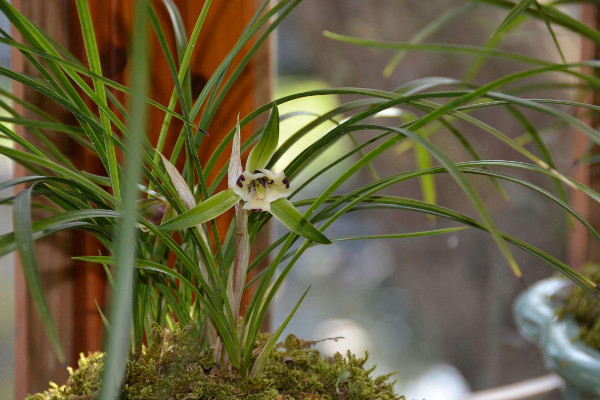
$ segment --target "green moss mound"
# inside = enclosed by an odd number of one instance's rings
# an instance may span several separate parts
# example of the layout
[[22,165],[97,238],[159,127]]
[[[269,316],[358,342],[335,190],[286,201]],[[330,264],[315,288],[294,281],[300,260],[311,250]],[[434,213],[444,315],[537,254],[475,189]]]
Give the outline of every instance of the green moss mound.
[[[222,371],[215,368],[212,349],[201,349],[199,342],[189,330],[177,328],[171,332],[155,327],[149,346],[141,349],[129,362],[127,375],[121,398],[128,400],[154,399],[161,400],[198,400],[202,399],[221,400],[317,400],[321,399],[384,400],[399,400],[405,397],[395,395],[390,378],[391,374],[375,378],[370,377],[374,368],[364,369],[368,354],[362,359],[348,352],[346,358],[339,354],[324,359],[313,347],[315,342],[302,341],[291,335],[273,351],[263,373],[256,378],[242,377],[234,371]],[[64,386],[53,384],[46,392],[28,396],[25,400],[93,400],[97,398],[100,390],[100,380],[104,359],[104,353],[93,353],[85,357],[82,353],[77,370],[69,369],[70,377]],[[264,336],[259,339],[259,346],[265,343],[268,337]]]
[[[559,312],[559,317],[563,317],[568,314],[572,314],[580,326],[580,334],[581,338],[587,345],[600,351],[600,302],[587,293],[580,286],[574,286],[567,295],[564,300],[564,306]],[[583,269],[583,274],[591,279],[594,283],[600,283],[600,266],[596,265],[588,265]]]

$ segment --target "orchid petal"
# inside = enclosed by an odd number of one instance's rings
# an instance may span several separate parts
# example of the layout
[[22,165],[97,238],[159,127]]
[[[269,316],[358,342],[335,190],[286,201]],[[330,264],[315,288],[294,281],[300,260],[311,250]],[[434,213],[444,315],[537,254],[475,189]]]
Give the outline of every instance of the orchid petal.
[[243,207],[245,210],[262,211],[270,212],[270,203],[279,199],[287,197],[291,192],[290,186],[288,180],[283,172],[275,173],[265,169],[260,169],[253,172],[245,171],[240,175],[232,189],[245,203]]
[[189,210],[196,206],[195,198],[188,185],[185,180],[174,165],[165,157],[159,153],[162,159],[166,171],[170,178],[173,185],[182,201]]
[[237,119],[236,129],[232,143],[232,151],[228,171],[228,184],[230,188],[234,188],[236,186],[236,182],[238,178],[242,173],[241,154],[240,150],[241,134],[241,130],[239,120],[239,113]]

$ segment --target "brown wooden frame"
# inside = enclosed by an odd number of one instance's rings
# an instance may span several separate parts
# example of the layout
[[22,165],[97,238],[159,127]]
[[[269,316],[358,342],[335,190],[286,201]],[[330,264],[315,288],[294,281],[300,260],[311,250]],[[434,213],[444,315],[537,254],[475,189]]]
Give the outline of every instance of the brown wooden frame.
[[[569,233],[568,254],[568,262],[571,267],[579,269],[587,262],[600,262],[600,244],[592,240],[587,230],[583,225],[575,223]],[[583,216],[596,229],[600,229],[600,208],[597,203],[580,191],[574,191],[571,199],[573,208]],[[574,179],[598,192],[600,188],[600,164],[590,165],[585,164],[577,167],[574,173]],[[582,21],[595,29],[600,29],[600,6],[586,3],[582,8]],[[590,40],[584,39],[581,44],[581,60],[599,59],[600,55],[600,45]],[[575,132],[573,155],[577,159],[581,157],[588,148],[590,142],[586,135],[579,132]],[[600,92],[594,89],[585,101],[596,105],[600,104]],[[587,118],[587,123],[593,127],[600,126],[600,116],[595,112],[592,117]],[[585,72],[592,73],[598,76],[599,72],[590,68]],[[597,155],[600,151],[600,146],[595,146],[593,150]],[[582,109],[582,113],[587,111]]]

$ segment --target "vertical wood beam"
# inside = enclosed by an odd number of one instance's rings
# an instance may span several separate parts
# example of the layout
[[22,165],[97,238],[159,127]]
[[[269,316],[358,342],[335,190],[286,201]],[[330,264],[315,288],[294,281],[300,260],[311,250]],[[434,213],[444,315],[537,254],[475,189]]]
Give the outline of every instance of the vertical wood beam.
[[[48,298],[67,356],[68,364],[75,365],[79,352],[100,350],[102,323],[96,309],[96,301],[102,305],[106,291],[104,274],[101,268],[83,263],[72,264],[71,255],[96,254],[101,248],[91,236],[63,234],[36,245]],[[20,400],[27,394],[44,390],[48,385],[48,381],[64,382],[67,376],[64,367],[58,364],[35,310],[29,300],[24,280],[17,265],[16,291],[17,295],[16,376],[16,398]],[[223,58],[232,47],[258,7],[254,0],[214,0],[201,34],[191,64],[191,74],[195,98]],[[204,140],[199,152],[200,161],[205,163],[224,135],[234,126],[238,112],[242,117],[270,100],[270,62],[268,46],[264,46],[245,70],[224,101],[208,129],[210,136]],[[89,0],[104,73],[107,77],[122,83],[127,75],[132,0]],[[74,2],[70,0],[12,0],[18,9],[87,64]],[[151,98],[167,105],[173,87],[167,66],[153,37],[152,76]],[[174,0],[181,12],[189,35],[205,2],[194,0]],[[79,167],[93,173],[101,172],[102,167],[93,153],[73,147],[70,155]],[[163,117],[161,112],[151,112],[148,134],[152,142],[156,141]],[[171,131],[166,144],[165,153],[169,155],[182,123],[173,119]],[[15,92],[36,105],[45,100],[19,86],[15,86]],[[14,52],[13,65],[14,70],[29,72],[27,64],[19,54]],[[243,138],[247,137],[257,128],[256,124],[243,130]],[[67,122],[71,117],[63,110],[53,110],[54,115],[62,115]],[[165,11],[159,8],[159,13],[165,26],[169,24]],[[70,145],[63,137],[56,137],[57,143],[63,143],[67,152]],[[217,169],[228,160],[227,153],[217,163]],[[226,233],[224,226],[229,221],[221,221],[220,234]],[[17,167],[15,174],[19,177],[27,172]],[[25,129],[19,132],[27,136]]]
[[[91,0],[88,3],[92,17],[101,61],[103,76],[122,84],[126,84],[129,48],[129,42],[133,4],[133,0],[107,0],[103,1]],[[103,324],[96,307],[105,307],[106,279],[104,270],[91,263],[77,261],[73,276],[74,284],[73,296],[75,300],[73,330],[78,333],[74,338],[74,348],[79,352],[100,351],[102,343]],[[68,49],[87,66],[87,60],[81,30],[79,25],[77,8],[73,4],[69,9],[71,23],[69,28],[71,40]],[[102,164],[93,151],[80,147],[72,156],[74,162],[81,170],[100,175],[106,175]],[[97,240],[90,233],[79,233],[74,239],[76,243],[74,256],[97,254],[104,250]],[[125,95],[113,89],[112,92],[121,102],[125,102]],[[88,101],[89,108],[95,111],[94,104]]]
[[[600,244],[591,238],[586,228],[577,222],[570,231],[568,247],[568,261],[570,266],[579,269],[587,262],[600,262]],[[571,199],[573,207],[596,229],[600,229],[600,209],[597,204],[581,191],[574,191]],[[590,187],[596,191],[600,191],[600,163],[578,165],[574,172],[574,179]],[[599,6],[591,3],[581,5],[581,13],[583,22],[594,29],[600,29],[600,17]],[[599,59],[600,55],[600,45],[588,39],[583,39],[581,45],[581,60]],[[588,149],[590,141],[582,132],[576,132],[573,151],[575,160],[580,159]],[[600,105],[600,92],[593,89],[585,100],[591,104]],[[594,112],[591,117],[584,118],[585,122],[595,128],[600,125],[600,116]],[[598,71],[587,67],[585,73],[592,73],[599,77]],[[600,154],[600,147],[595,145],[592,150],[593,154]],[[582,113],[587,113],[587,110],[582,110]]]
[[[17,399],[23,399],[26,394],[47,387],[49,380],[64,380],[67,376],[65,369],[56,358],[45,332],[42,322],[27,292],[26,286],[17,256],[16,260],[15,281],[16,305],[15,362],[16,375],[15,394]],[[36,252],[39,262],[40,271],[52,316],[57,328],[68,361],[73,359],[73,332],[72,328],[73,316],[72,282],[70,278],[72,271],[72,265],[69,255],[71,251],[69,233],[61,233],[36,243]],[[55,21],[67,21],[66,0],[47,0],[43,2],[22,0],[16,0],[12,3],[36,24],[62,43],[68,43],[68,27]],[[67,112],[23,85],[14,84],[13,89],[15,94],[60,118],[68,118]],[[18,71],[39,76],[17,51],[13,51],[13,68]],[[64,137],[55,134],[54,139],[57,146],[68,153],[69,144]],[[16,126],[17,133],[31,141],[35,141],[25,128]],[[15,108],[26,118],[36,119],[35,115],[15,104]],[[15,176],[22,176],[26,174],[26,170],[15,164]],[[17,32],[13,32],[17,40],[22,41]],[[41,217],[42,213],[36,212],[34,217]]]

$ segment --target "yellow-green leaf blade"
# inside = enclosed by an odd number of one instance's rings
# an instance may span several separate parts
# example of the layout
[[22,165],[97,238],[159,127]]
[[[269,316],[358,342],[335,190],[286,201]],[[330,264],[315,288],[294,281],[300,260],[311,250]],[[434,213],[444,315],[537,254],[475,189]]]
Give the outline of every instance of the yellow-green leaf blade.
[[202,202],[195,207],[174,218],[167,221],[160,226],[160,230],[167,231],[180,230],[199,225],[217,217],[235,205],[240,199],[238,195],[234,193],[232,189],[228,189],[218,193]]
[[516,4],[497,29],[494,35],[495,35],[501,32],[508,26],[517,18],[521,15],[525,13],[536,0],[522,0]]
[[40,278],[40,273],[34,251],[31,224],[31,197],[32,187],[19,193],[16,197],[13,204],[13,216],[14,234],[17,250],[28,289],[34,304],[40,316],[49,339],[59,361],[65,362],[65,357],[56,327],[53,321]]
[[248,157],[245,169],[251,172],[258,169],[263,169],[267,164],[271,158],[277,147],[279,138],[279,115],[277,105],[273,103],[269,119],[266,124],[260,140],[251,151]]
[[[428,175],[419,176],[419,178],[423,200],[432,204],[436,204],[437,200],[437,194],[434,175]],[[414,152],[415,150],[415,159],[418,169],[425,170],[431,168],[433,165],[433,158],[429,152],[426,149],[419,145],[415,145]]]
[[315,227],[285,198],[281,198],[271,203],[271,214],[276,218],[284,225],[293,232],[299,235],[319,243],[325,244],[329,244],[332,242]]

